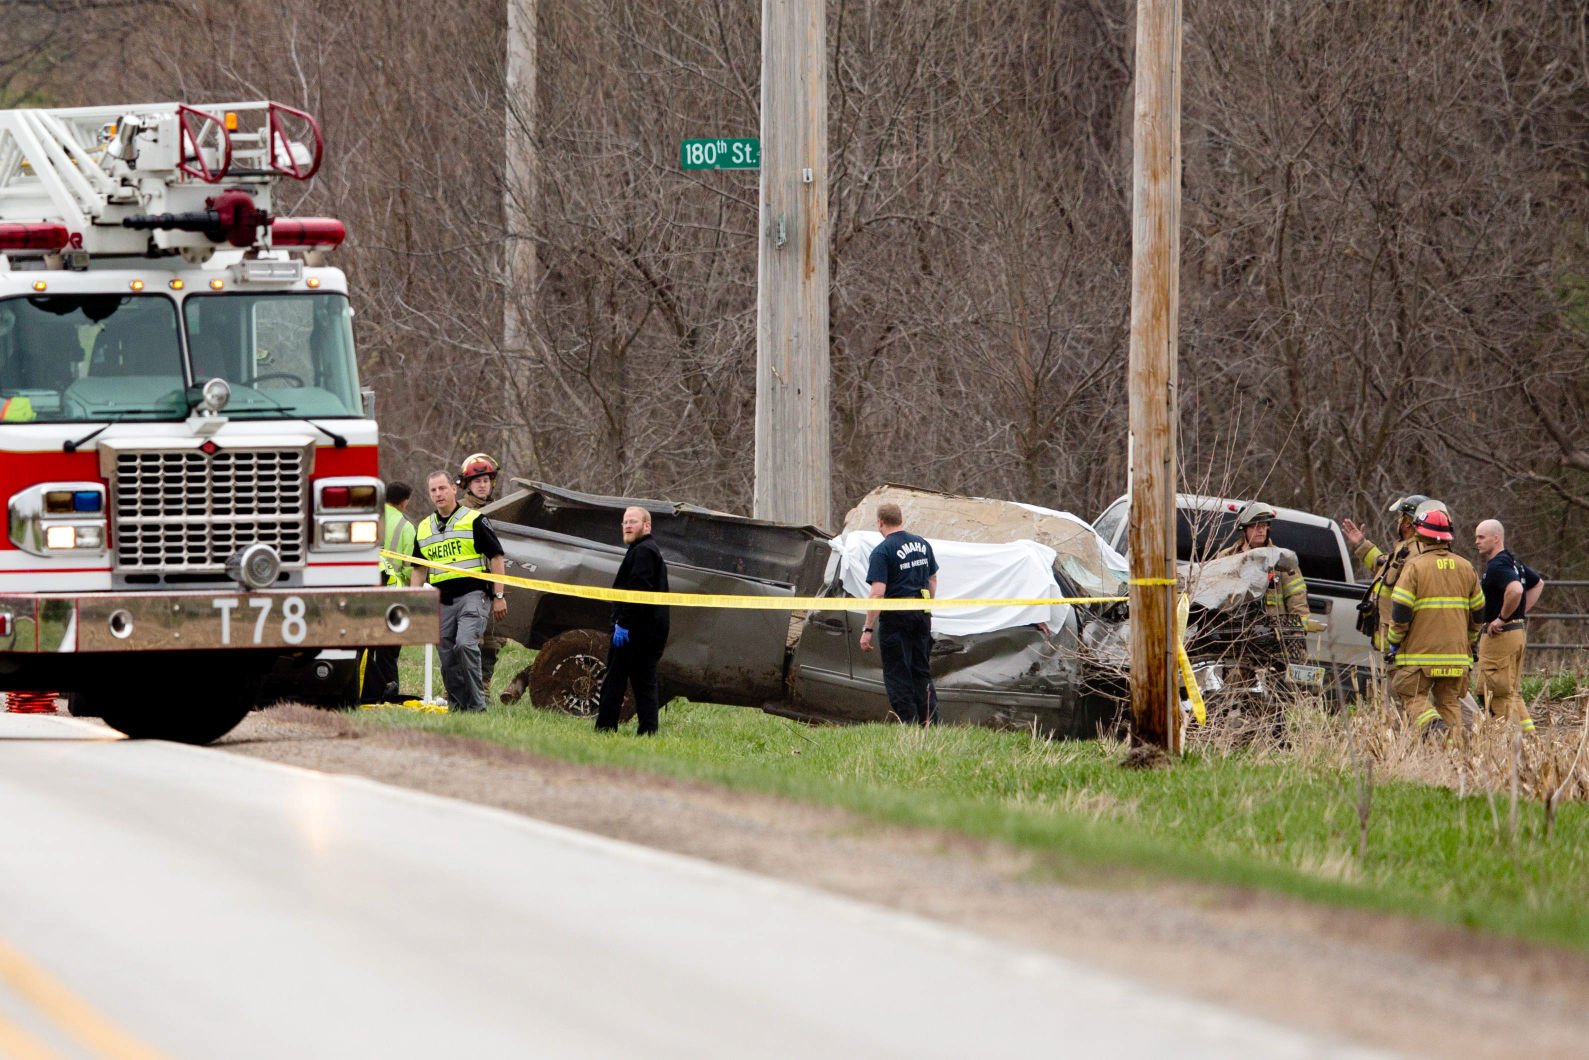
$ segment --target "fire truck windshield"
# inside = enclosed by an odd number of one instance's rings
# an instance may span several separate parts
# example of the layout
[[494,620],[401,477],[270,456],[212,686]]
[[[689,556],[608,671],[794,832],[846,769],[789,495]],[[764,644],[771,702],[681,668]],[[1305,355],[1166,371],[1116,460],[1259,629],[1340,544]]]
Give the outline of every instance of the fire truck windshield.
[[[208,293],[188,295],[181,305],[163,294],[43,294],[0,300],[0,408],[5,422],[109,422],[183,419],[193,403],[190,388],[216,377],[227,379],[233,393],[226,416],[269,418],[342,418],[362,416],[348,300],[341,293]],[[190,363],[184,363],[182,333],[185,326]]]
[[352,309],[343,293],[190,294],[183,306],[195,385],[219,376],[231,384],[232,396],[224,414],[230,416],[338,418],[363,416],[351,331]]
[[0,301],[0,393],[6,421],[64,422],[169,419],[186,415],[185,382],[177,310],[174,301],[159,295],[70,294],[29,296]]

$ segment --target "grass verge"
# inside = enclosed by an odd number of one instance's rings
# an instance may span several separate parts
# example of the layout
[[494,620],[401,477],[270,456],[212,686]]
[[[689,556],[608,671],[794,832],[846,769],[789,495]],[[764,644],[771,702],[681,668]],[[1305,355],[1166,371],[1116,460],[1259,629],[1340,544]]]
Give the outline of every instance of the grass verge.
[[[389,711],[366,714],[372,724],[404,726],[492,741],[547,757],[640,770],[840,807],[882,822],[929,827],[1007,842],[1039,853],[1051,872],[1089,880],[1112,868],[1225,885],[1261,888],[1312,900],[1405,914],[1589,950],[1589,806],[1577,801],[1553,806],[1491,790],[1462,796],[1448,786],[1395,779],[1378,781],[1347,745],[1366,746],[1340,719],[1315,714],[1293,727],[1291,751],[1242,750],[1205,742],[1167,771],[1139,772],[1119,768],[1124,748],[1113,741],[1055,742],[1028,734],[955,727],[924,731],[895,726],[811,727],[751,710],[678,700],[665,711],[658,739],[595,734],[588,721],[535,710],[527,704],[496,705],[484,716]],[[509,649],[498,666],[497,691],[528,661],[522,649]],[[1450,758],[1455,752],[1413,749],[1418,754]],[[405,659],[405,689],[414,671]]]

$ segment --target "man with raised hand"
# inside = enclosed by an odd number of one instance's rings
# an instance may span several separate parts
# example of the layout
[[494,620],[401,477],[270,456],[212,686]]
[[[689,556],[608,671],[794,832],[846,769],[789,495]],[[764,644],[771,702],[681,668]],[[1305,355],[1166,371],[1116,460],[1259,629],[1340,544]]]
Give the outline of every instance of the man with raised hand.
[[[1418,506],[1431,499],[1424,495],[1412,494],[1397,498],[1386,511],[1397,516],[1396,541],[1384,552],[1367,538],[1364,530],[1348,518],[1342,520],[1341,526],[1354,560],[1361,564],[1371,579],[1366,599],[1373,604],[1372,641],[1375,648],[1383,652],[1386,632],[1390,623],[1391,597],[1406,561],[1416,548],[1416,535],[1413,522]],[[1359,629],[1365,629],[1360,620]]]

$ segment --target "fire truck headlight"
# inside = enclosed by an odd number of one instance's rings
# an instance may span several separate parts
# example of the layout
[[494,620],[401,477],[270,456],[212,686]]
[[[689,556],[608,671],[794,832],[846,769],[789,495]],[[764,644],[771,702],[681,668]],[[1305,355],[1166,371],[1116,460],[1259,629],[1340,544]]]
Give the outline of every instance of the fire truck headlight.
[[321,523],[321,541],[326,544],[343,545],[350,543],[350,523],[343,521],[333,522],[327,521]]
[[49,525],[44,526],[44,543],[47,551],[97,551],[104,548],[104,529],[102,525],[94,524],[73,523]]
[[66,552],[81,554],[104,551],[108,540],[105,518],[105,488],[101,483],[63,483],[44,483],[21,489],[12,495],[8,504],[9,539],[14,546],[33,555],[50,556]]
[[362,520],[350,523],[349,539],[350,543],[372,545],[378,541],[378,522],[371,520]]

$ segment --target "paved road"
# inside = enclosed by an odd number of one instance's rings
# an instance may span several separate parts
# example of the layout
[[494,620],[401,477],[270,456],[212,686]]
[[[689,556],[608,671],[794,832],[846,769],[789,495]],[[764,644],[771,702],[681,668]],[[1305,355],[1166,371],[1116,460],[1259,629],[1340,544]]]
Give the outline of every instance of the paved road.
[[698,1057],[801,1056],[842,1057],[1346,1055],[1342,1047],[1190,1001],[1153,997],[1110,975],[861,903],[459,802],[201,749],[121,740],[92,721],[0,714],[0,1055],[235,1057]]

